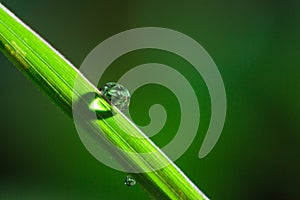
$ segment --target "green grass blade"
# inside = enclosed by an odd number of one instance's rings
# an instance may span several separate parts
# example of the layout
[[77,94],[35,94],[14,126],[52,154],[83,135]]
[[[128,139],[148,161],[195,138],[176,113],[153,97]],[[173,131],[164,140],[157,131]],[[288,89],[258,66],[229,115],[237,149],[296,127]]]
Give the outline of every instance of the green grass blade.
[[[105,107],[107,110],[115,112],[112,117],[103,117],[99,114],[99,120],[94,120],[86,121],[87,126],[87,130],[96,134],[105,141],[105,137],[114,145],[125,151],[136,153],[147,152],[155,152],[154,156],[147,160],[140,156],[129,156],[132,154],[124,154],[120,151],[116,150],[111,151],[114,156],[118,161],[122,160],[121,164],[131,166],[132,168],[141,169],[148,172],[134,175],[143,186],[154,197],[158,199],[207,199],[203,193],[184,175],[182,171],[161,152],[159,148],[128,120],[119,110],[112,106],[102,97],[97,88],[93,85],[68,61],[45,41],[35,33],[2,5],[0,3],[0,49],[20,70],[24,74],[33,82],[55,103],[64,110],[65,113],[72,117],[72,107],[73,97],[75,102],[81,102],[79,105],[87,109],[89,108],[91,101],[82,100],[82,91],[88,91],[96,95],[98,105]],[[165,163],[167,167],[155,171],[151,171],[154,165]],[[76,78],[80,86],[73,89]],[[129,134],[139,136],[134,138]]]

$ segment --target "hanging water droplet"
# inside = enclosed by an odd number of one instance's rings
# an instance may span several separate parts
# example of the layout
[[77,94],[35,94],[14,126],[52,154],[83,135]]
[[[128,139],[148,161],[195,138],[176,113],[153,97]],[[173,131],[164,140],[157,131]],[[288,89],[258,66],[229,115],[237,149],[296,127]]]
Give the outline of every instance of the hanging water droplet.
[[105,84],[100,88],[100,91],[108,101],[119,109],[119,110],[124,111],[128,108],[130,101],[130,94],[127,88],[126,89],[123,85],[113,82],[109,82]]
[[136,180],[132,177],[129,175],[127,177],[126,175],[125,181],[125,185],[130,186],[134,186],[136,184]]

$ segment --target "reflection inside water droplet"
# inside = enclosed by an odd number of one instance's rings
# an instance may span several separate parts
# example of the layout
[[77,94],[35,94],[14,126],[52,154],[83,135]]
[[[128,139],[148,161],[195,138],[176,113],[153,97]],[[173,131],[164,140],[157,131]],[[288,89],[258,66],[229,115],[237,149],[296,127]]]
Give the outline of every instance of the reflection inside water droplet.
[[136,184],[136,180],[132,177],[129,175],[127,177],[126,175],[125,181],[125,185],[130,186],[134,186]]
[[128,108],[130,101],[130,94],[127,88],[126,88],[120,84],[113,82],[109,82],[105,84],[100,88],[100,91],[105,98],[112,104],[117,107],[117,108],[123,112]]

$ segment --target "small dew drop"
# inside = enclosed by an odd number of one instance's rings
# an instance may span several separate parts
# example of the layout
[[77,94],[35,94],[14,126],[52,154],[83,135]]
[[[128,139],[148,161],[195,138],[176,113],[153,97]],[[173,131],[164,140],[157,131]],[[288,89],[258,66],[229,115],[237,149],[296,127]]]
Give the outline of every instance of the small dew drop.
[[126,175],[125,181],[125,185],[130,186],[134,186],[136,184],[136,180],[132,177],[129,175],[127,177]]
[[126,111],[129,106],[130,102],[130,94],[127,88],[126,89],[123,85],[113,82],[109,82],[100,87],[100,91],[109,102],[115,106],[120,110],[123,112]]

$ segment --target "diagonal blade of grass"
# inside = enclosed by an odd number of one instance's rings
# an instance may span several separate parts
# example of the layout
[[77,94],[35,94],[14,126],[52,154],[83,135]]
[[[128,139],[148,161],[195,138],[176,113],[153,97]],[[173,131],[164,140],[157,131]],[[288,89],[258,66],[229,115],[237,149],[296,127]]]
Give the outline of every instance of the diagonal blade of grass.
[[[121,164],[141,169],[148,172],[134,175],[144,187],[154,198],[161,199],[207,199],[203,193],[186,177],[180,169],[161,152],[159,148],[139,130],[123,115],[115,108],[106,102],[96,87],[91,84],[75,67],[45,41],[35,33],[12,13],[0,3],[0,49],[20,70],[24,74],[33,82],[55,103],[62,108],[65,113],[72,117],[72,99],[75,98],[75,102],[82,102],[81,106],[88,108],[90,102],[82,101],[82,91],[89,91],[96,95],[100,104],[109,110],[113,110],[116,117],[110,118],[99,117],[100,119],[96,121],[86,121],[87,126],[87,130],[95,133],[103,140],[107,140],[121,149],[127,151],[136,153],[147,152],[156,152],[155,156],[151,156],[150,160],[146,160],[142,157],[138,156],[129,156],[132,154],[124,154],[120,151],[115,150],[111,150],[112,155],[119,161],[122,160]],[[150,169],[156,163],[163,163],[167,166],[162,169],[153,171]],[[80,86],[74,91],[73,86],[77,77]],[[132,134],[139,137],[131,137]]]

